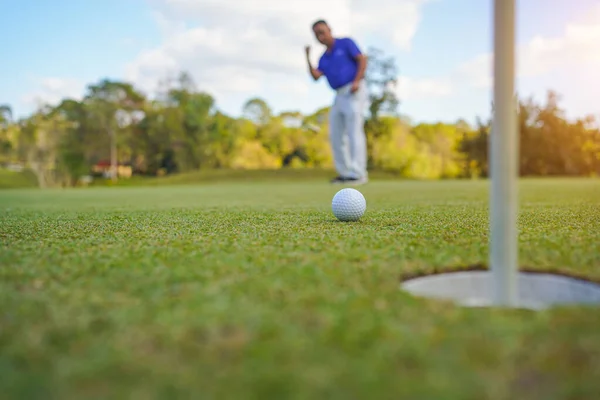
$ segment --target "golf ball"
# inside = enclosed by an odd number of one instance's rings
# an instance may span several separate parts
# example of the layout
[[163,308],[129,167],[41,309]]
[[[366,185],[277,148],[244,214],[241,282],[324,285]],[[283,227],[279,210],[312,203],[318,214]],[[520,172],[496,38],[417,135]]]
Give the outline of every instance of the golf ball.
[[344,188],[335,194],[332,201],[332,210],[335,217],[342,221],[356,221],[362,217],[366,209],[366,201],[362,193],[355,189],[351,188]]

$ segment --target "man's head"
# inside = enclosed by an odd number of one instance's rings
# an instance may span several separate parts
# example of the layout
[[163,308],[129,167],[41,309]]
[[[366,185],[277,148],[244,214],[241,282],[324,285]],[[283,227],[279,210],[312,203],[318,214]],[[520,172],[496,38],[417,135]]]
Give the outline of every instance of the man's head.
[[326,21],[322,20],[317,20],[312,26],[313,31],[318,41],[322,44],[330,47],[333,43],[334,39],[331,33],[331,30]]

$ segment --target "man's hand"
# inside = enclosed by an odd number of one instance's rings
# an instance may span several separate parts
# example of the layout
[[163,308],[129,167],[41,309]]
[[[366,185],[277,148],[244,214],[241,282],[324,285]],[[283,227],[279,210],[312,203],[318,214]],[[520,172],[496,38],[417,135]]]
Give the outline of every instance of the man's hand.
[[351,89],[351,93],[354,93],[359,89],[360,83],[359,81],[353,81],[352,84]]

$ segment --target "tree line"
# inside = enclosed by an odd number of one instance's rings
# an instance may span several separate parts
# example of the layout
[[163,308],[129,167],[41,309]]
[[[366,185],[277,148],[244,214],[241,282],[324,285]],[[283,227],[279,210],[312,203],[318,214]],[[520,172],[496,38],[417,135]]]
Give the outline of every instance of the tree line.
[[[27,117],[15,120],[8,105],[0,106],[0,164],[23,164],[35,173],[40,187],[77,185],[81,177],[100,172],[94,168],[105,162],[111,179],[118,179],[120,168],[124,166],[133,174],[153,176],[205,169],[227,168],[232,169],[331,168],[333,164],[328,139],[327,116],[330,108],[322,108],[307,116],[293,110],[276,114],[264,100],[258,97],[247,100],[240,117],[229,116],[219,110],[210,94],[198,89],[189,74],[182,73],[175,81],[165,83],[156,98],[148,98],[129,82],[104,80],[89,85],[82,100],[65,98],[57,105],[42,107]],[[370,93],[369,114],[365,124],[368,141],[369,169],[396,173],[399,177],[433,179],[486,177],[488,173],[488,149],[491,121],[478,120],[474,127],[461,120],[454,123],[412,123],[398,113],[399,102],[393,89],[398,73],[395,61],[376,49],[370,49],[369,66],[366,77]],[[525,176],[594,176],[600,174],[600,132],[597,122],[591,117],[569,121],[560,107],[557,94],[549,91],[544,105],[529,99],[519,99],[518,108],[520,143],[520,175]]]

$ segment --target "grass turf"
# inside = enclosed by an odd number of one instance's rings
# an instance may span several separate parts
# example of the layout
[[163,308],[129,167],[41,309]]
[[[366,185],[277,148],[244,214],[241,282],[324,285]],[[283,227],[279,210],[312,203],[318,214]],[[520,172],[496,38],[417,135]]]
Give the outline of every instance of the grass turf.
[[17,172],[4,169],[0,167],[0,190],[5,189],[13,189],[17,188],[21,189],[26,188],[33,188],[37,187],[37,180],[34,174],[30,170],[26,170],[21,172]]
[[[305,399],[326,398],[537,399],[594,398],[600,391],[600,309],[578,307],[558,308],[538,313],[511,310],[463,309],[447,303],[413,298],[399,290],[399,275],[487,262],[487,182],[374,182],[360,189],[368,199],[367,215],[358,223],[339,223],[330,214],[330,200],[337,189],[321,182],[262,182],[256,183],[229,182],[190,186],[149,187],[38,191],[16,190],[0,192],[1,231],[0,272],[0,391],[4,398],[190,398]],[[526,180],[521,183],[520,243],[523,266],[563,271],[600,280],[600,182],[596,180]]]

